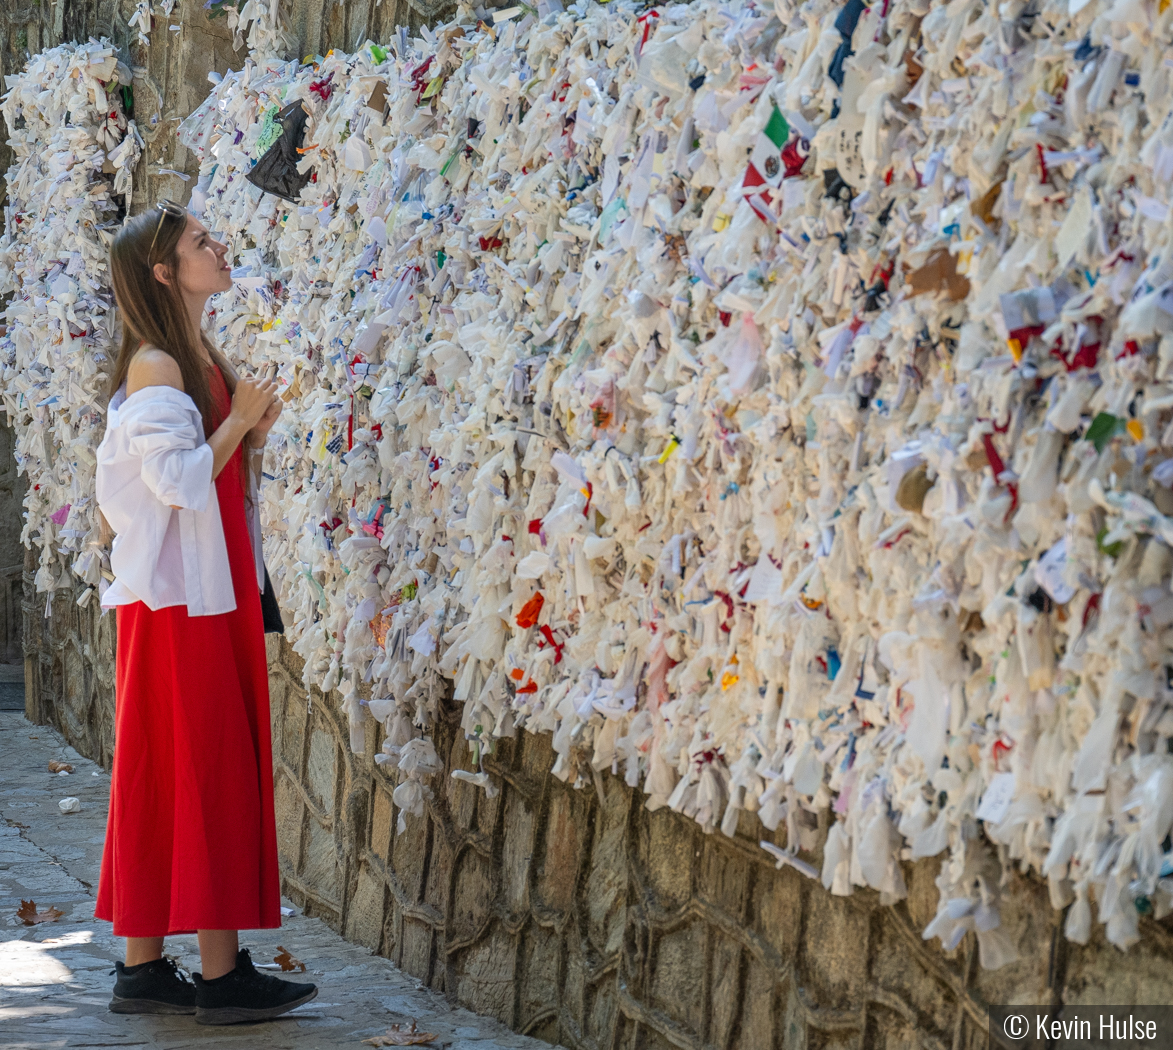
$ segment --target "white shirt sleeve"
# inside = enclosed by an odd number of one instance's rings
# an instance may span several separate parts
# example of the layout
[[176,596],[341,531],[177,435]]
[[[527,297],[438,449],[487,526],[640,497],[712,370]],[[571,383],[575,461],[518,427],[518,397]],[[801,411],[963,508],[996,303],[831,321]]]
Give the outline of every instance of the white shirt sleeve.
[[199,511],[206,509],[213,478],[213,453],[190,414],[172,400],[158,399],[141,403],[134,412],[122,411],[128,451],[141,459],[141,477],[153,494],[164,504]]

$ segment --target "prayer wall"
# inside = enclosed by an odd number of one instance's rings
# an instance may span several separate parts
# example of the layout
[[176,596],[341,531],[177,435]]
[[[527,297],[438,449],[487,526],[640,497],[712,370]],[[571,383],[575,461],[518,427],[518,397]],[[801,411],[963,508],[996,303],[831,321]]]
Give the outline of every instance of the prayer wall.
[[39,600],[74,667],[29,701],[51,719],[65,697],[96,748],[104,735],[102,678],[71,692],[77,669],[110,642],[95,611],[107,567],[95,542],[86,463],[103,411],[95,386],[114,328],[100,258],[120,206],[141,207],[140,175],[173,180],[186,162],[192,208],[232,245],[235,289],[213,303],[216,335],[277,374],[288,407],[266,454],[266,555],[290,630],[272,654],[286,887],[331,921],[463,1001],[569,1045],[768,1045],[806,1027],[813,1043],[976,1039],[985,1001],[1159,1001],[1173,891],[1169,556],[1173,323],[1165,255],[1173,149],[1167,12],[1131,3],[991,12],[972,4],[670,5],[543,3],[493,12],[462,6],[446,22],[348,43],[302,64],[292,23],[254,5],[238,27],[248,55],[187,97],[171,149],[153,151],[123,93],[136,71],[102,41],[36,56],[3,103],[14,152],[3,251],[10,286],[4,399],[29,476],[30,614]]
[[[695,822],[666,808],[649,813],[642,793],[606,771],[581,791],[550,774],[554,756],[548,734],[522,734],[504,741],[484,765],[501,789],[493,798],[450,773],[474,769],[460,729],[460,705],[444,697],[434,741],[444,767],[430,777],[425,813],[398,836],[394,792],[406,775],[372,761],[382,734],[373,721],[365,727],[364,753],[357,755],[336,698],[302,687],[302,662],[286,643],[269,641],[279,843],[285,891],[308,910],[459,1002],[498,1017],[516,1029],[576,1050],[791,1050],[795,1048],[984,1047],[987,1003],[1167,1003],[1173,938],[1165,924],[1144,917],[1141,942],[1124,956],[1097,931],[1085,946],[1068,943],[1040,881],[1013,873],[1005,888],[1004,924],[1021,957],[997,971],[982,970],[973,936],[948,953],[920,933],[937,911],[936,859],[902,865],[910,896],[895,906],[883,905],[874,890],[839,898],[788,866],[779,872],[758,845],[762,829],[744,813],[733,837],[704,833]],[[826,812],[809,829],[814,843],[826,842]],[[808,856],[822,860],[820,844]]]

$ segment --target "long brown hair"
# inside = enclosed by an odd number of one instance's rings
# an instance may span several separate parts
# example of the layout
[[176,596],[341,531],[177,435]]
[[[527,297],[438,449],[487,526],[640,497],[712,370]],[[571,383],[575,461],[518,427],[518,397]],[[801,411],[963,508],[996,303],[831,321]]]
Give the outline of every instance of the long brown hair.
[[[111,282],[122,325],[121,343],[116,364],[109,381],[109,395],[113,395],[126,379],[132,358],[143,343],[156,347],[171,355],[180,368],[185,390],[201,413],[206,439],[215,431],[216,418],[207,365],[200,350],[201,343],[223,375],[230,395],[235,391],[237,374],[203,329],[193,333],[187,307],[175,280],[180,267],[176,249],[187,225],[168,213],[160,226],[160,209],[153,207],[127,220],[114,238],[110,251]],[[172,276],[172,284],[164,284],[155,277],[152,266],[161,262]],[[152,250],[151,243],[158,228],[158,235]]]
[[[110,276],[123,331],[114,371],[109,380],[108,394],[112,397],[126,379],[133,356],[145,342],[173,356],[179,366],[185,390],[201,413],[206,438],[212,435],[216,422],[207,365],[200,352],[201,343],[221,372],[230,395],[235,391],[238,375],[201,326],[197,334],[192,331],[185,303],[175,282],[167,286],[155,278],[152,267],[155,262],[163,263],[173,277],[178,276],[179,262],[176,248],[188,225],[167,214],[160,229],[160,209],[152,208],[127,220],[115,237],[110,250]],[[99,543],[108,547],[115,534],[99,509]]]

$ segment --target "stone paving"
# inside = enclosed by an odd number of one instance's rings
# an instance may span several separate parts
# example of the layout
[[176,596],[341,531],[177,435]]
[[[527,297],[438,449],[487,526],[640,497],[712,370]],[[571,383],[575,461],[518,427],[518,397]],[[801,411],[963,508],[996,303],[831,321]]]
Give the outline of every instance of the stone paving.
[[[105,826],[110,776],[64,743],[52,729],[28,722],[21,713],[0,711],[0,1046],[7,1050],[44,1050],[69,1047],[223,1048],[290,1050],[361,1049],[364,1040],[386,1033],[391,1024],[418,1026],[439,1036],[432,1045],[460,1050],[549,1050],[549,1044],[515,1034],[498,1022],[454,1007],[382,958],[344,940],[322,922],[299,914],[286,899],[281,903],[293,911],[279,930],[242,931],[241,941],[258,965],[273,959],[280,944],[308,966],[306,977],[319,986],[318,998],[279,1019],[258,1025],[198,1026],[191,1017],[122,1016],[108,1012],[114,960],[123,957],[124,941],[113,936],[111,924],[93,919],[94,904]],[[169,937],[164,948],[187,972],[200,969],[195,935]],[[52,905],[65,913],[56,921],[26,927],[15,915],[22,901],[32,899],[41,909]],[[80,812],[62,815],[57,802],[71,796],[80,799]],[[66,775],[48,773],[49,760],[72,763],[75,771]]]

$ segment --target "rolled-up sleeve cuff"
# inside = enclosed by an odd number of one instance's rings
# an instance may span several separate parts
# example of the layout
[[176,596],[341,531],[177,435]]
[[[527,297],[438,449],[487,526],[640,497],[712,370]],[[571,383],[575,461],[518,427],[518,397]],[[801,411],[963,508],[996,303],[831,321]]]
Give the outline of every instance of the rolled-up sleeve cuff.
[[160,501],[166,504],[200,512],[206,509],[213,480],[214,454],[210,445],[206,443],[194,449],[172,451],[167,455],[155,489],[155,494]]

